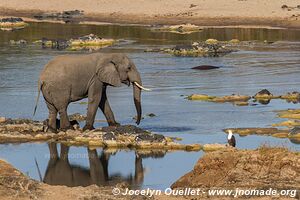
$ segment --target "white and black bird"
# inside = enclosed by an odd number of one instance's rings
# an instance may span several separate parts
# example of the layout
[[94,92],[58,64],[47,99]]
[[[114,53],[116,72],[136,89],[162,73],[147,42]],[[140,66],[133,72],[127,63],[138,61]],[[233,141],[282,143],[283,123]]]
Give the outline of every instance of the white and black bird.
[[228,135],[227,140],[228,138],[228,144],[233,147],[237,146],[236,145],[236,141],[234,136],[232,132],[232,130],[228,130]]

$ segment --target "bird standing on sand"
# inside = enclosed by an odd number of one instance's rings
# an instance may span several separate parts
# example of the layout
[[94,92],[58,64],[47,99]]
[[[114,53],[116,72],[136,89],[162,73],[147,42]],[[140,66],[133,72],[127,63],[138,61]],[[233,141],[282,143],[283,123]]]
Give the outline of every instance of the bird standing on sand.
[[228,130],[228,134],[229,132],[228,136],[227,140],[228,138],[228,144],[233,147],[237,146],[236,145],[236,141],[234,136],[232,132],[232,130]]

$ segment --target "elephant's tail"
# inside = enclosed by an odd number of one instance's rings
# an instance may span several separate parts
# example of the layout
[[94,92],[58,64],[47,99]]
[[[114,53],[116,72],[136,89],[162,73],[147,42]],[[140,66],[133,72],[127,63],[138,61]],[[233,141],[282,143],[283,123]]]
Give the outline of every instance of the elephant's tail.
[[37,108],[39,100],[41,88],[42,86],[40,79],[38,81],[38,95],[36,99],[35,107],[34,110],[33,115],[34,117],[37,109]]

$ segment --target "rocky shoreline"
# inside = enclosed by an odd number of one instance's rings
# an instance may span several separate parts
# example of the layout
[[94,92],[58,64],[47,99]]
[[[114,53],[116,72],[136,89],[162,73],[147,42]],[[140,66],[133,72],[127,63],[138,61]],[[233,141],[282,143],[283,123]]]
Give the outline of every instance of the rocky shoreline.
[[[47,126],[46,121],[42,122],[29,120],[30,119],[7,119],[4,117],[0,117],[0,143],[13,143],[36,142],[54,142],[63,144],[69,146],[77,146],[100,147],[120,149],[147,149],[170,150],[198,151],[208,147],[206,144],[205,148],[199,144],[181,144],[176,142],[177,138],[166,137],[162,135],[149,132],[132,125],[128,125],[113,127],[104,127],[90,131],[83,132],[79,127],[77,122],[73,120],[74,130],[69,130],[65,132],[61,131],[56,133],[47,132]],[[216,145],[217,150],[221,148],[221,145]],[[214,146],[213,144],[209,146],[210,150]],[[227,146],[222,145],[222,149]]]

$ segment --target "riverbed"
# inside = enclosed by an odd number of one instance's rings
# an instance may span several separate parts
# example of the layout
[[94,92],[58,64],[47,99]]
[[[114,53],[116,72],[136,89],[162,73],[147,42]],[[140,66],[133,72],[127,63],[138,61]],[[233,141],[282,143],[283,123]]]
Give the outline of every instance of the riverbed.
[[[68,53],[76,54],[89,53],[83,51],[73,52],[62,50],[43,49],[39,46],[31,43],[44,37],[52,39],[67,39],[92,33],[104,38],[121,39],[120,43],[100,51],[107,52],[123,52],[128,54],[140,71],[144,85],[152,89],[152,92],[144,92],[142,96],[143,114],[155,113],[154,117],[145,116],[139,127],[162,134],[182,138],[182,143],[227,143],[227,138],[222,129],[228,128],[251,127],[268,127],[283,120],[276,117],[275,110],[299,108],[299,104],[288,103],[282,100],[273,100],[267,105],[259,104],[252,106],[235,106],[230,103],[219,103],[195,101],[188,101],[185,96],[195,93],[214,95],[225,95],[236,94],[253,95],[260,90],[265,88],[275,94],[283,94],[289,91],[299,91],[300,81],[300,30],[278,29],[206,28],[202,32],[185,35],[163,32],[156,32],[145,26],[56,24],[44,23],[31,23],[29,27],[22,30],[11,32],[0,31],[0,115],[13,118],[31,118],[37,94],[37,82],[40,71],[49,60],[56,56]],[[163,156],[143,158],[142,164],[144,169],[142,181],[133,183],[136,187],[162,189],[168,187],[183,174],[191,170],[203,152],[170,152]],[[250,46],[222,57],[207,58],[197,57],[177,57],[157,52],[144,52],[148,49],[168,47],[177,44],[188,44],[192,41],[202,41],[211,38],[223,40],[238,39],[242,41],[260,41],[275,42],[269,45],[257,46]],[[43,180],[45,175],[49,159],[49,149],[47,144],[0,144],[0,157],[8,161],[24,173],[35,179],[39,180],[38,167]],[[132,98],[132,88],[124,86],[120,88],[108,88],[108,94],[109,100],[117,121],[123,124],[134,124],[135,109]],[[117,174],[125,180],[130,176],[134,177],[136,153],[132,151],[119,151],[110,155],[108,170],[107,183]],[[284,146],[296,151],[300,151],[300,145],[287,139],[251,135],[246,137],[236,136],[237,148],[246,149],[253,149],[265,144],[269,145]],[[87,155],[87,149],[82,147],[71,147],[69,154],[69,163],[72,169],[77,167],[86,172],[89,168],[89,161]],[[44,120],[47,116],[47,109],[42,97],[39,103],[37,114],[33,119]],[[69,114],[77,112],[85,114],[87,105],[74,103],[69,106]],[[221,68],[207,71],[196,71],[189,68],[199,65],[215,65]],[[9,45],[9,40],[19,40],[24,39],[30,43],[26,47],[15,46]],[[99,111],[96,118],[101,120],[105,117]],[[97,122],[95,126],[106,126],[105,122]],[[102,149],[98,149],[98,156],[102,154]]]

